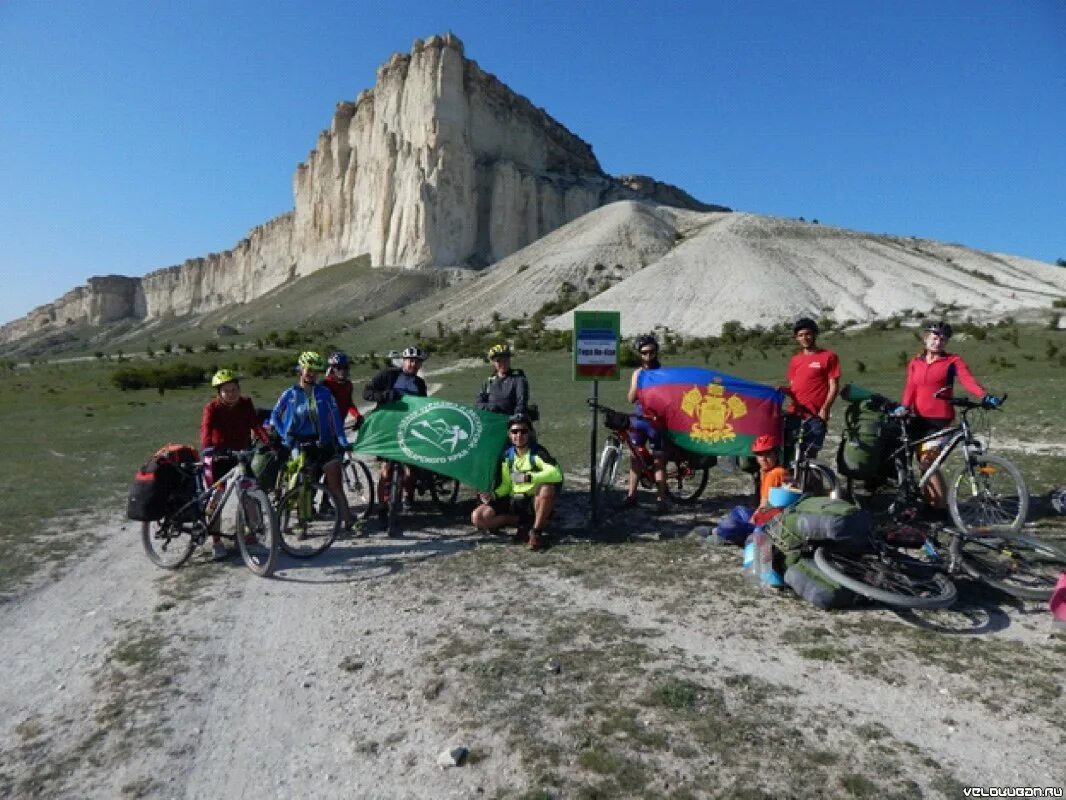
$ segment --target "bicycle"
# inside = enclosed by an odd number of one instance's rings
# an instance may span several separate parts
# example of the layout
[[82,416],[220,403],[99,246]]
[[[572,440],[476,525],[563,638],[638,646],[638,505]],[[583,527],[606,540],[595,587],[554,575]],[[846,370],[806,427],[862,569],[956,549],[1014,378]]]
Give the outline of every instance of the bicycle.
[[184,564],[196,548],[205,543],[215,522],[220,520],[223,509],[232,495],[237,497],[237,525],[233,534],[219,533],[225,538],[235,538],[244,563],[256,576],[269,577],[275,569],[280,539],[277,519],[266,492],[260,487],[249,466],[254,450],[229,452],[239,463],[209,486],[205,485],[205,466],[203,461],[193,462],[185,472],[194,487],[192,495],[171,510],[161,520],[142,523],[142,543],[149,560],[163,569],[176,569]]
[[387,535],[391,538],[399,538],[403,534],[400,520],[403,498],[403,477],[405,468],[412,470],[414,496],[419,497],[428,493],[440,511],[444,511],[447,507],[456,503],[461,483],[456,479],[444,476],[426,469],[404,464],[400,462],[382,459],[383,464],[388,465],[389,477],[388,484],[384,490],[386,496],[377,498],[387,510],[385,521]]
[[[871,553],[848,553],[820,547],[814,553],[815,563],[822,572],[841,585],[863,596],[891,605],[907,608],[946,608],[955,601],[957,590],[951,578],[962,575],[974,579],[1015,597],[1043,601],[1050,599],[1060,573],[1066,569],[1066,552],[1054,545],[1031,537],[1006,535],[1002,536],[973,535],[958,529],[932,526],[926,532],[909,525],[889,529],[889,535],[895,533],[904,542],[892,545],[885,534],[875,535]],[[918,548],[918,556],[903,554],[900,549]],[[941,542],[941,533],[949,536],[946,545]]]
[[340,498],[327,486],[319,480],[321,467],[318,461],[318,448],[314,443],[306,442],[294,450],[279,477],[274,494],[274,504],[277,514],[280,533],[280,546],[285,553],[296,558],[309,558],[320,554],[330,547],[338,535],[343,523],[340,512]]
[[351,451],[346,451],[342,461],[342,476],[344,491],[352,517],[366,519],[372,515],[376,504],[376,495],[373,478],[370,469],[366,463],[362,461]]
[[839,480],[837,474],[830,467],[814,460],[809,440],[809,432],[799,415],[785,413],[785,449],[786,456],[791,453],[791,459],[786,459],[786,467],[791,472],[793,486],[806,495],[828,495],[835,498],[839,496]]
[[[636,464],[640,487],[651,489],[656,486],[654,457],[644,444],[635,444],[630,434],[632,428],[630,414],[612,409],[589,399],[587,404],[604,414],[604,425],[610,431],[600,455],[596,473],[597,492],[605,500],[620,478],[620,466],[622,459],[624,441],[631,463]],[[708,458],[687,452],[668,445],[666,456],[666,484],[668,497],[675,502],[686,505],[693,503],[701,496],[706,487],[709,477]]]
[[[969,415],[974,409],[991,410],[984,405],[965,398],[951,399],[952,405],[961,410],[959,423],[915,440],[908,438],[907,417],[897,415],[898,404],[876,393],[867,402],[873,408],[889,415],[889,421],[897,430],[890,451],[881,463],[882,483],[889,488],[887,513],[898,522],[913,521],[925,503],[921,492],[955,450],[961,449],[964,462],[947,484],[947,507],[955,527],[967,533],[991,530],[1015,533],[1022,528],[1028,512],[1029,496],[1023,477],[1017,467],[1007,459],[987,452],[986,447],[975,437]],[[945,441],[936,459],[916,478],[913,457],[925,443]],[[868,498],[860,498],[855,489],[853,480],[849,477],[846,489],[854,502],[877,508],[877,482]]]

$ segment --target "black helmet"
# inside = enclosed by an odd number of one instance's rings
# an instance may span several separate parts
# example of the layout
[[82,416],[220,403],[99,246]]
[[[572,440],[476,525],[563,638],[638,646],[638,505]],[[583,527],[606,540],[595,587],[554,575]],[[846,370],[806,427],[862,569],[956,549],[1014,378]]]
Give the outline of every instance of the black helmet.
[[639,352],[644,347],[649,345],[654,346],[657,351],[659,348],[659,344],[655,336],[650,334],[645,334],[637,337],[635,341],[635,349]]
[[944,321],[929,321],[923,327],[923,334],[933,333],[937,333],[945,340],[950,339],[953,333],[951,325]]
[[817,324],[814,320],[808,317],[803,317],[795,321],[792,329],[794,335],[798,333],[802,330],[811,330],[816,336],[819,332]]
[[508,422],[509,426],[517,423],[522,424],[529,428],[531,434],[532,436],[533,428],[532,421],[529,415],[522,413],[517,413],[510,416]]

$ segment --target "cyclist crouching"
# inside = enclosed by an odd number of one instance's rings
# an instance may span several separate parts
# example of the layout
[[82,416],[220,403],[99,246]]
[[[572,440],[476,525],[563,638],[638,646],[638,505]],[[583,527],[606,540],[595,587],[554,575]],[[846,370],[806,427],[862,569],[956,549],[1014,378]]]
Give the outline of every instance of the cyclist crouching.
[[539,550],[546,546],[545,527],[553,512],[558,489],[563,477],[557,462],[544,447],[533,441],[533,430],[528,417],[520,415],[511,418],[509,429],[510,445],[504,453],[500,463],[499,484],[493,493],[479,493],[481,504],[472,512],[471,521],[475,528],[486,530],[517,526],[516,541],[528,541],[531,550]]

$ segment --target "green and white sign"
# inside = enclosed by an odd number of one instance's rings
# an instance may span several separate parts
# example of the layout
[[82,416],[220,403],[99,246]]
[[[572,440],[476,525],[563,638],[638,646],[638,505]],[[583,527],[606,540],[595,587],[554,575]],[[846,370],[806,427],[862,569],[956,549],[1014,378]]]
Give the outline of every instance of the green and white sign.
[[574,311],[574,320],[573,373],[575,381],[619,380],[620,374],[618,359],[620,324],[620,312],[612,311]]
[[491,490],[495,478],[500,456],[507,441],[508,417],[443,400],[406,396],[395,402],[379,407],[367,417],[356,442],[356,449],[359,453],[376,456],[428,469],[484,491]]

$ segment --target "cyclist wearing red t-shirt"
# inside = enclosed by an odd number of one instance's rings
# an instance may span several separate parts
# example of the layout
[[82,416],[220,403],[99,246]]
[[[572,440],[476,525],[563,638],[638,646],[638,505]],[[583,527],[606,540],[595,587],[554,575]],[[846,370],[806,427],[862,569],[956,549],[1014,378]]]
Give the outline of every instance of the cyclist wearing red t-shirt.
[[351,415],[354,421],[352,429],[357,430],[362,426],[363,418],[353,399],[353,385],[349,377],[350,369],[350,360],[346,353],[338,351],[331,354],[328,361],[328,368],[323,384],[332,394],[338,407],[342,420]]
[[835,352],[817,346],[818,326],[811,318],[800,318],[793,326],[794,337],[802,350],[790,360],[787,370],[787,378],[795,412],[802,421],[809,457],[814,457],[823,445],[832,405],[838,395],[841,372],[839,359]]
[[[230,369],[220,369],[214,375],[211,382],[217,393],[216,398],[207,403],[203,410],[201,425],[201,447],[205,452],[205,478],[210,484],[224,475],[236,465],[236,460],[228,456],[227,451],[249,449],[253,435],[263,442],[269,441],[251,399],[240,394],[239,376]],[[218,561],[227,557],[227,552],[215,530],[213,533],[213,558]],[[210,450],[219,451],[219,455],[211,455]]]
[[[907,366],[906,381],[898,414],[913,414],[915,438],[920,438],[951,426],[955,415],[952,401],[954,384],[956,377],[968,391],[989,407],[996,408],[1002,403],[1001,398],[987,393],[974,377],[961,356],[946,353],[945,346],[952,334],[952,328],[948,323],[942,321],[927,323],[923,328],[924,348]],[[926,485],[926,500],[935,507],[944,507],[944,489],[942,479],[938,473]],[[935,439],[920,446],[919,461],[923,470],[935,460],[943,443]]]

